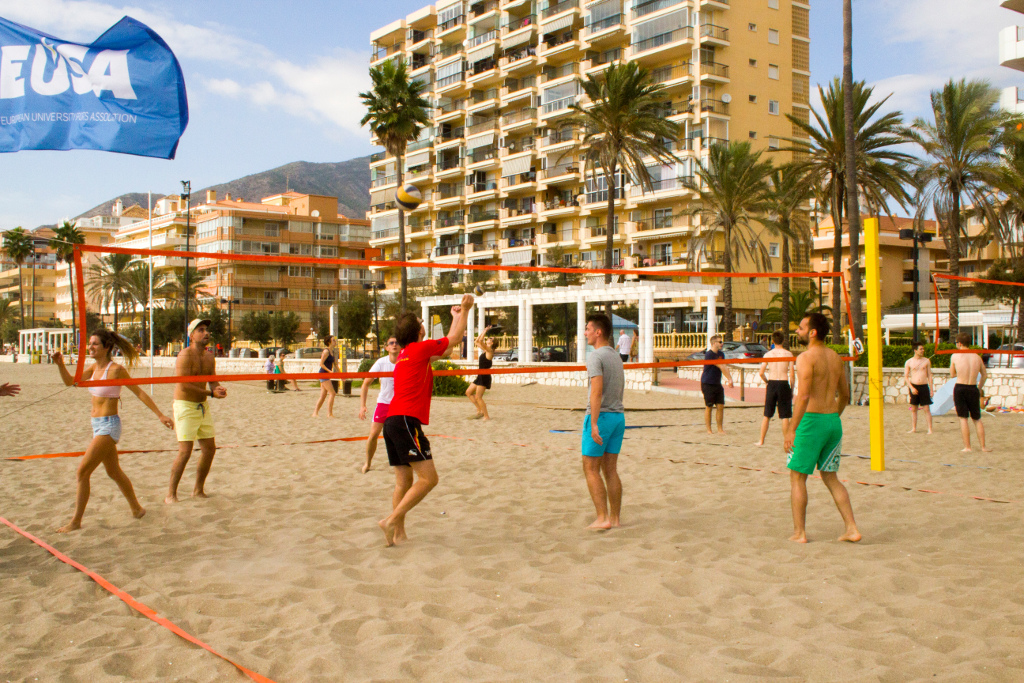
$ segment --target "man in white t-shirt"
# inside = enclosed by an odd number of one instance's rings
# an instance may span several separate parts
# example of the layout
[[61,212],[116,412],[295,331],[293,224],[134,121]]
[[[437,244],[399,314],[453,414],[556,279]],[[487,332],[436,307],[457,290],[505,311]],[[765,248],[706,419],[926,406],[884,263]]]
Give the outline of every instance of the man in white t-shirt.
[[621,359],[624,362],[628,362],[632,346],[632,338],[624,328],[620,333],[616,346]]
[[[366,447],[366,460],[361,470],[364,475],[370,468],[377,446],[378,439],[383,429],[385,419],[388,417],[389,407],[394,395],[394,381],[392,377],[379,377],[380,388],[369,434]],[[388,355],[380,358],[374,363],[369,372],[393,373],[400,350],[396,337],[392,336],[387,339],[386,348]],[[363,380],[360,396],[361,401],[360,405],[359,418],[365,421],[367,409],[367,399],[370,386],[376,379],[371,378]]]

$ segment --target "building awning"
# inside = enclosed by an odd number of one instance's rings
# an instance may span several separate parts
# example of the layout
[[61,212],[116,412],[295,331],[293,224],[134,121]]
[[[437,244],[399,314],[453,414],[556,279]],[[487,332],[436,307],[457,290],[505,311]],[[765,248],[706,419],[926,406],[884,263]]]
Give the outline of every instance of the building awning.
[[527,248],[525,249],[502,253],[501,257],[502,265],[528,265],[533,259],[533,248]]
[[571,13],[547,23],[541,23],[541,33],[546,34],[570,27],[574,23],[575,17],[575,13]]
[[405,157],[405,172],[408,172],[409,168],[410,168],[430,163],[430,150],[416,152]]
[[489,58],[493,58],[495,54],[496,46],[495,44],[490,43],[482,47],[473,49],[466,53],[466,62],[469,64],[473,64],[478,61]]
[[517,158],[507,159],[502,163],[502,175],[506,177],[520,174],[528,172],[533,164],[533,158],[531,153]]
[[506,49],[528,43],[530,42],[533,36],[533,32],[528,30],[511,36],[502,38],[502,48]]
[[394,190],[375,190],[370,192],[370,205],[373,206],[385,203],[388,199],[389,195],[393,194]]
[[496,133],[492,130],[469,137],[466,141],[466,149],[470,150],[490,145],[494,143]]

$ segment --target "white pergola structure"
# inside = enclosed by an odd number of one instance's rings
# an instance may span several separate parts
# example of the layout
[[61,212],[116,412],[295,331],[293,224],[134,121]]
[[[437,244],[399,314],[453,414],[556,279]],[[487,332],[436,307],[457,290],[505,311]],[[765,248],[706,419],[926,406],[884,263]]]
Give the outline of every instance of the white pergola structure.
[[19,354],[26,354],[37,352],[48,354],[53,351],[70,347],[72,343],[72,330],[68,328],[36,328],[19,330]]
[[[718,285],[656,281],[606,283],[600,282],[574,286],[561,286],[488,292],[474,300],[477,311],[476,321],[472,315],[468,321],[466,358],[471,360],[476,356],[473,342],[476,336],[477,323],[483,330],[487,308],[518,307],[519,363],[532,363],[532,343],[522,342],[533,338],[533,306],[538,305],[577,303],[577,358],[579,363],[585,359],[587,344],[584,334],[587,302],[622,302],[637,301],[639,308],[639,332],[642,345],[639,352],[639,363],[654,363],[654,300],[672,300],[686,306],[688,302],[695,309],[704,308],[707,313],[707,333],[709,340],[716,332],[716,315],[717,299],[722,287]],[[429,334],[430,308],[439,306],[448,307],[461,303],[462,294],[420,298],[421,312]]]
[[[990,328],[999,329],[1015,329],[1017,325],[1017,316],[1009,309],[992,309],[988,310],[962,312],[959,318],[961,330],[968,328],[973,329],[975,339],[982,344],[987,344]],[[913,314],[887,314],[882,317],[882,326],[886,344],[888,344],[890,331],[909,331],[913,329]],[[918,312],[918,328],[922,331],[934,334],[936,327],[934,308],[931,312]],[[939,311],[939,329],[949,329],[949,311]]]

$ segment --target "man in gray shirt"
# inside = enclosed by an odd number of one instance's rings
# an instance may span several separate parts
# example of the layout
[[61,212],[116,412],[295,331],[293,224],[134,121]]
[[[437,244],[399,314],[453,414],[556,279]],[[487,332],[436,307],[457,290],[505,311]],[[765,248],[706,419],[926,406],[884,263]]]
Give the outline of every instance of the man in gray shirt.
[[606,530],[620,526],[622,487],[617,471],[617,458],[621,448],[625,426],[623,401],[624,376],[622,359],[610,344],[612,329],[611,320],[604,313],[588,316],[585,331],[586,341],[595,349],[586,359],[587,372],[590,383],[589,397],[582,438],[583,468],[588,488],[596,509],[597,518],[588,528],[599,530]]

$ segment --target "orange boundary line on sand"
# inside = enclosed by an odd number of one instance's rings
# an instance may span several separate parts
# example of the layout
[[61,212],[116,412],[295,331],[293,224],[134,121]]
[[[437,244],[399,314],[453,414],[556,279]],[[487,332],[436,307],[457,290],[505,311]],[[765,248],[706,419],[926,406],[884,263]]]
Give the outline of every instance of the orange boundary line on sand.
[[227,662],[258,683],[274,683],[273,680],[250,670],[240,665],[214,650],[210,646],[191,635],[166,618],[159,615],[156,611],[137,600],[96,573],[65,555],[40,539],[21,529],[1,516],[0,522],[47,551],[59,560],[85,574],[103,588],[139,613],[187,641],[204,649]]

